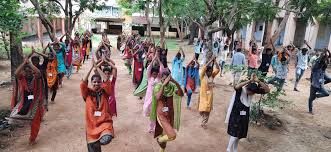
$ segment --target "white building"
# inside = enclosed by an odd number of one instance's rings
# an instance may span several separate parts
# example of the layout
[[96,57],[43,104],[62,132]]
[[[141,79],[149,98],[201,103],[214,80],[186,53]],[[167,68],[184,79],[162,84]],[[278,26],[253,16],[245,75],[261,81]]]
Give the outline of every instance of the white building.
[[[305,39],[312,48],[317,50],[325,48],[331,49],[331,25],[326,25],[319,23],[316,20],[304,23],[299,20],[295,14],[291,12],[285,28],[281,33],[279,37],[274,44],[277,46],[281,46],[281,45],[285,46],[292,43],[297,47],[302,47]],[[266,25],[264,21],[255,21],[240,30],[240,39],[242,39],[245,48],[248,49],[249,47],[249,42],[253,37],[257,43],[261,46],[263,41],[266,37],[265,29],[266,31]],[[273,34],[282,20],[285,14],[285,11],[281,11],[277,16],[272,23],[271,33]],[[280,3],[284,2],[282,0]]]

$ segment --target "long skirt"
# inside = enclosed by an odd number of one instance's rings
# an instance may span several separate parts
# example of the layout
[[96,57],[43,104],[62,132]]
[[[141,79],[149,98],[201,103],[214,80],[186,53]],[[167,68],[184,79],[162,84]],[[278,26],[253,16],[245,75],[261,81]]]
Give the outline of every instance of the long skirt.
[[143,62],[139,62],[135,60],[134,59],[134,63],[133,66],[134,64],[133,75],[133,83],[137,85],[139,85],[141,83],[143,75]]
[[134,92],[134,94],[133,92],[134,96],[143,97],[146,95],[147,85],[147,71],[145,70],[144,69],[142,81],[141,82]]

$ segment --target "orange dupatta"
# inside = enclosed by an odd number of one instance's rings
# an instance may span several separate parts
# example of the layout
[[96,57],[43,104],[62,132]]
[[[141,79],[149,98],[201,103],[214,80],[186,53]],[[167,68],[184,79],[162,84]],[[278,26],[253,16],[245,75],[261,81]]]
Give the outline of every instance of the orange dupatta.
[[54,61],[48,62],[46,71],[47,73],[47,80],[48,86],[49,88],[53,87],[54,83],[55,84],[57,77],[57,64],[58,64],[56,59],[52,60]]

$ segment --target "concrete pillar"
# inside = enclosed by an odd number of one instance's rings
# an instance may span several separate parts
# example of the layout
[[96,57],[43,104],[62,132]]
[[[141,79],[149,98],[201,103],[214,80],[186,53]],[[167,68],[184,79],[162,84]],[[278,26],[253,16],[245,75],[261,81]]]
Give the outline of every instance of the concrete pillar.
[[314,50],[316,42],[319,26],[319,25],[317,21],[313,22],[309,22],[306,28],[305,39],[308,43]]
[[249,43],[253,35],[254,31],[253,30],[253,26],[251,26],[255,23],[252,22],[251,24],[247,25],[246,36],[245,42],[244,49],[249,49]]
[[62,31],[63,36],[65,33],[65,18],[61,18],[62,24],[62,29],[61,27]]
[[284,37],[283,45],[285,46],[290,44],[290,43],[294,41],[295,32],[296,28],[296,21],[294,13],[290,13],[290,15],[286,24],[285,30]]

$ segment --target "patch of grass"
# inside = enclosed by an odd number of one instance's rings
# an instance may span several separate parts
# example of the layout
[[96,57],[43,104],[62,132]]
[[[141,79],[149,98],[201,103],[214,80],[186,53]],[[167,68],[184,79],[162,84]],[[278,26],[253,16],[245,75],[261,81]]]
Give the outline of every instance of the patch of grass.
[[[166,38],[166,46],[169,50],[170,51],[177,51],[179,49],[179,45],[178,44],[177,39],[174,39]],[[95,47],[97,47],[101,40],[102,36],[99,34],[94,34],[92,38],[92,42]],[[114,46],[116,46],[117,39],[117,35],[108,35],[108,37],[110,41],[110,43]],[[155,43],[158,44],[159,44],[160,40],[160,38],[153,38],[155,39]],[[141,39],[143,40],[147,37],[143,37]]]
[[[178,44],[177,39],[174,39],[166,38],[166,47],[167,47],[169,51],[178,51],[179,47]],[[159,45],[160,41],[160,38],[154,38],[155,42],[155,43]],[[143,40],[147,37],[142,37],[142,41]]]
[[[23,54],[27,55],[27,54],[31,53],[32,49],[29,47],[25,47],[21,48],[23,49]],[[42,47],[36,47],[35,50],[39,52],[41,52],[43,50]]]

